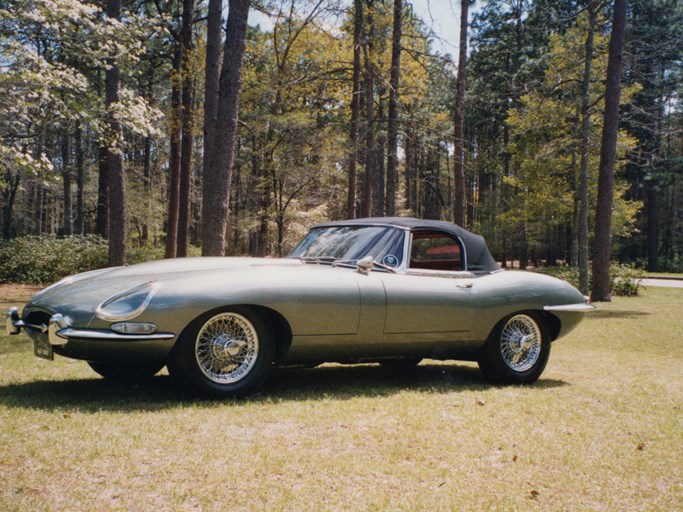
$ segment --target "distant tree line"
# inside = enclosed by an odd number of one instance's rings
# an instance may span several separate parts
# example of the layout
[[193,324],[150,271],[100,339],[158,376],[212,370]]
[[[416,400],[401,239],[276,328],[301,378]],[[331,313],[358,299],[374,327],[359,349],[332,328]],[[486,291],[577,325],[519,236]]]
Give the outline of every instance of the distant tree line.
[[[683,270],[683,123],[682,106],[683,5],[675,0],[498,0],[462,5],[459,64],[435,50],[428,21],[419,18],[409,0],[174,0],[0,0],[0,224],[3,236],[98,234],[110,241],[110,264],[124,264],[128,247],[163,246],[167,257],[186,256],[189,246],[201,246],[203,254],[284,255],[311,224],[322,220],[364,216],[406,215],[455,221],[485,236],[493,253],[504,265],[565,264],[581,267],[587,289],[588,263],[598,254],[656,270]],[[611,188],[599,188],[611,166],[614,178]],[[269,24],[261,27],[247,24],[255,13]],[[616,46],[620,18],[624,20],[621,42]],[[613,144],[613,156],[600,152]]]

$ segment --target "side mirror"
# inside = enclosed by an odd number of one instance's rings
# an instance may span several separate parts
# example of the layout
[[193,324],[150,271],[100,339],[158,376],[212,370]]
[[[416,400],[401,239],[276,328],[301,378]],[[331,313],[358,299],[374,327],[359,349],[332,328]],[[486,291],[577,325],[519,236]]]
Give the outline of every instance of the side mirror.
[[365,256],[357,261],[357,268],[360,273],[366,274],[375,266],[375,262],[373,256]]

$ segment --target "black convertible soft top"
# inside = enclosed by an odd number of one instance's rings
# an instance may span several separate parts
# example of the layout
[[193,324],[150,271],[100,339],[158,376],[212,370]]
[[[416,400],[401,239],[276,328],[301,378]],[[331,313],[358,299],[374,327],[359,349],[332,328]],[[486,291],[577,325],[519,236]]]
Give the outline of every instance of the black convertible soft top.
[[472,233],[457,225],[450,222],[403,217],[371,217],[364,218],[330,222],[319,224],[313,227],[343,226],[386,225],[409,229],[413,231],[422,231],[433,230],[442,231],[459,238],[465,246],[467,266],[467,270],[471,272],[492,272],[500,268],[490,253],[483,237]]

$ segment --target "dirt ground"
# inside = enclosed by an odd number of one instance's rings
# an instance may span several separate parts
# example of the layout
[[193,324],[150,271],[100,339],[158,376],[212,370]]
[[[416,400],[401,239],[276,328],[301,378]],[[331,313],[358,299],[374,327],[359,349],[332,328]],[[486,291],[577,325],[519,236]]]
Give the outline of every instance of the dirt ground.
[[31,296],[44,287],[44,286],[12,284],[0,284],[0,312],[4,315],[4,311],[9,307],[14,306],[18,306],[26,302]]

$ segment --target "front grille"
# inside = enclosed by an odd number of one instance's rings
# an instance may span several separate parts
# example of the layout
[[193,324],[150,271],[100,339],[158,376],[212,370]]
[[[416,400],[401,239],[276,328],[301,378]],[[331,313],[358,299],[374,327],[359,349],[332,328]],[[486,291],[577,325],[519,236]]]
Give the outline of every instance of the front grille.
[[29,332],[36,331],[40,332],[39,326],[45,326],[46,329],[50,322],[50,318],[52,314],[47,312],[40,309],[35,309],[24,313],[24,321],[26,324],[26,328]]
[[51,316],[51,313],[41,310],[30,310],[28,311],[24,310],[23,320],[26,324],[25,331],[31,339],[40,341],[44,343],[48,342],[47,326],[49,325],[49,320]]
[[41,310],[31,310],[24,313],[24,322],[32,326],[39,326],[43,325],[48,326],[51,315],[51,313]]

